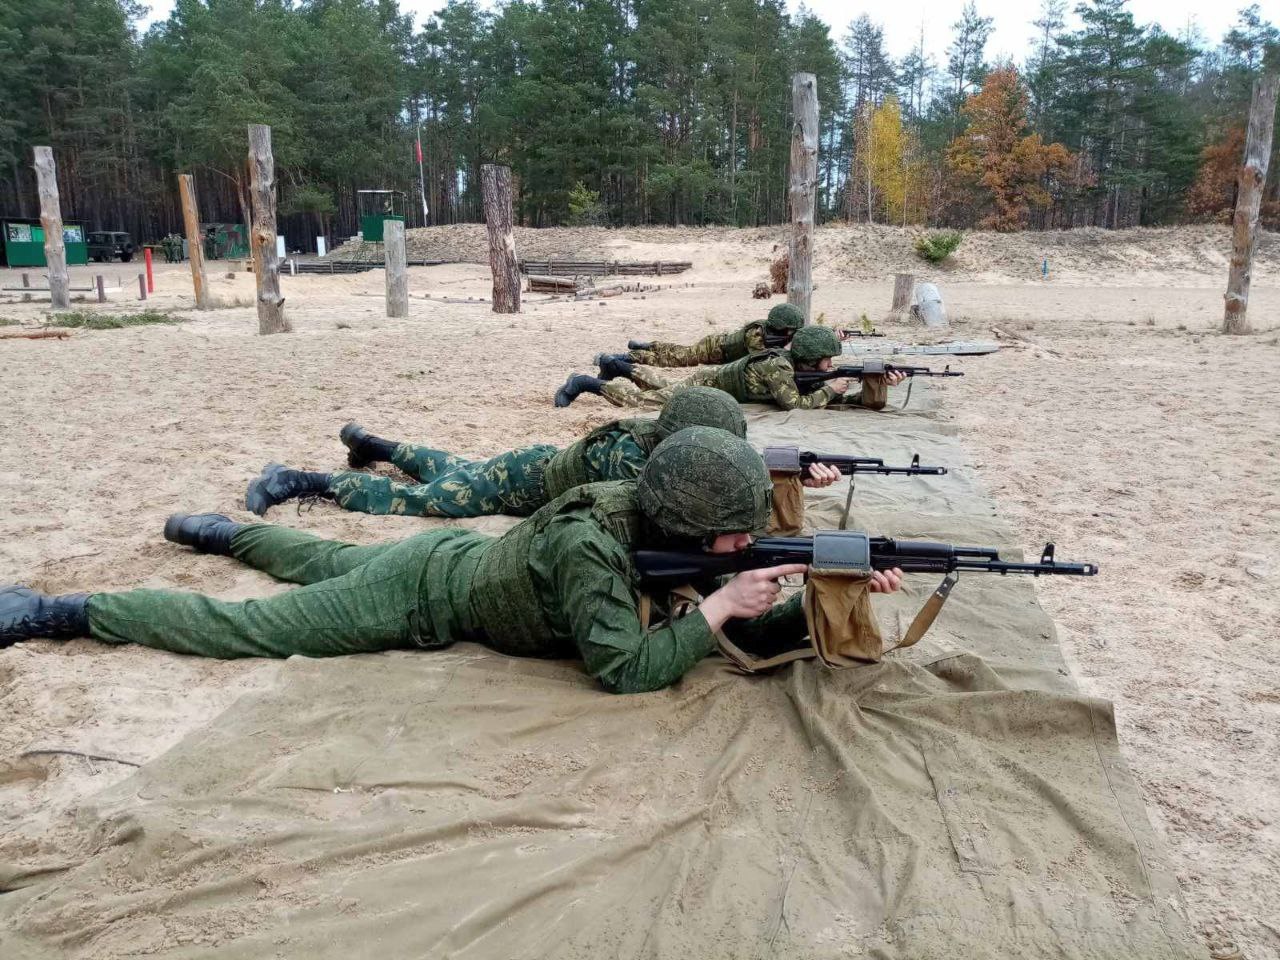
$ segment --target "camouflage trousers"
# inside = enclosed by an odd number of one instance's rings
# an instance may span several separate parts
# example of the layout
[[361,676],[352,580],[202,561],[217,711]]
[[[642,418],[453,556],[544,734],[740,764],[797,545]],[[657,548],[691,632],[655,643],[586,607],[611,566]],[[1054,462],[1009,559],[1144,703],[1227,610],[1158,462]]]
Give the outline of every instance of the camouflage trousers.
[[539,445],[513,450],[483,461],[470,461],[447,452],[405,443],[397,446],[390,461],[419,482],[401,483],[386,477],[358,472],[335,473],[328,488],[338,505],[348,510],[373,514],[464,518],[500,514],[527,516],[547,502],[543,476],[546,463],[559,452],[557,446]]
[[725,362],[723,343],[725,338],[725,334],[710,334],[692,345],[682,345],[671,342],[654,341],[647,350],[634,350],[629,353],[629,359],[634,363],[662,367],[684,367],[704,365],[717,365]]
[[713,386],[718,367],[703,367],[695,371],[685,380],[673,384],[659,371],[650,366],[638,364],[633,367],[630,380],[619,378],[605,382],[600,394],[613,405],[621,407],[647,407],[659,409],[666,404],[675,388],[681,386]]

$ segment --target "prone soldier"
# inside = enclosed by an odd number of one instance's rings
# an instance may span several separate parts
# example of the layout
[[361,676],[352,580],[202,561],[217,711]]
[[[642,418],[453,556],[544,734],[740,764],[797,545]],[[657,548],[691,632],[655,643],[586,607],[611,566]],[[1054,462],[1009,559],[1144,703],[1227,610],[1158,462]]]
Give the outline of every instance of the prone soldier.
[[[633,340],[628,343],[629,352],[618,356],[633,363],[659,367],[684,367],[727,363],[772,347],[786,347],[796,331],[804,325],[804,316],[798,308],[787,303],[773,306],[764,321],[754,320],[733,332],[709,334],[694,344],[687,346],[665,341],[644,342]],[[597,362],[611,355],[603,354],[597,358]]]
[[[343,655],[395,649],[438,649],[466,639],[511,656],[582,659],[587,672],[613,693],[657,690],[674,682],[716,648],[716,633],[722,630],[740,647],[760,657],[803,646],[807,630],[800,594],[775,608],[781,577],[806,572],[806,564],[787,564],[740,573],[720,586],[711,583],[698,610],[650,629],[642,621],[633,550],[685,550],[723,554],[745,550],[770,516],[770,484],[763,460],[745,441],[722,430],[700,427],[680,430],[655,447],[636,480],[591,483],[571,489],[498,538],[454,527],[434,530],[397,542],[367,546],[331,541],[272,524],[240,524],[217,514],[176,514],[165,524],[165,539],[208,553],[229,556],[300,588],[267,598],[231,603],[195,593],[155,590],[49,596],[20,585],[0,587],[0,647],[31,639],[87,637],[110,643],[135,643],[181,653],[221,658]],[[899,588],[901,572],[893,569],[874,573],[869,590],[888,593]]]
[[[823,408],[837,400],[846,405],[879,410],[885,406],[887,387],[901,382],[904,378],[899,372],[864,377],[859,395],[852,397],[846,395],[852,381],[842,378],[829,381],[806,394],[795,383],[796,370],[829,370],[833,359],[843,353],[839,336],[828,328],[809,324],[796,332],[788,350],[769,349],[723,365],[697,368],[684,385],[711,386],[724,391],[740,402],[771,402],[785,410]],[[572,374],[556,394],[555,406],[567,406],[583,391],[599,395],[618,407],[662,406],[676,388],[656,369],[614,357],[604,357],[598,378],[582,374]]]

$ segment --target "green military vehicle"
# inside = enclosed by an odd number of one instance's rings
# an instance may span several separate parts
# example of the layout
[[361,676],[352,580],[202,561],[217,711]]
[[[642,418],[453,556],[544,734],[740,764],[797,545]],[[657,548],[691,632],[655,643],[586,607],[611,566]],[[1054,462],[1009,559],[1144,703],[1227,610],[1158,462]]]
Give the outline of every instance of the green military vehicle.
[[88,233],[88,253],[90,258],[97,262],[104,262],[118,258],[122,262],[132,261],[136,247],[129,233],[120,231],[96,231]]

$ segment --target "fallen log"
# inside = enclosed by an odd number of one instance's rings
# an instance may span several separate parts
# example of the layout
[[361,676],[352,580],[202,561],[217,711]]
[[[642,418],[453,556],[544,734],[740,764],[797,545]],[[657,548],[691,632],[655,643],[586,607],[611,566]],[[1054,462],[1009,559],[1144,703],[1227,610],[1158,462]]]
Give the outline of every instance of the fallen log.
[[66,339],[72,336],[71,332],[64,330],[41,330],[41,331],[18,333],[0,333],[0,340],[15,339]]

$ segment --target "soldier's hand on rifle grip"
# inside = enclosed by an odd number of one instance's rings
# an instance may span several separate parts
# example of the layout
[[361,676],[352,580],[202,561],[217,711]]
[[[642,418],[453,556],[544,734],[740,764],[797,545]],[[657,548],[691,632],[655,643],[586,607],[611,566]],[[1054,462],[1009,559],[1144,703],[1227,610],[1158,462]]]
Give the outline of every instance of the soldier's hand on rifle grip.
[[808,568],[806,564],[785,564],[777,566],[746,571],[737,575],[726,584],[706,598],[700,606],[701,612],[713,630],[718,629],[730,618],[750,619],[766,613],[773,605],[781,590],[778,580],[783,577],[806,572]]
[[869,584],[868,591],[874,593],[892,593],[900,590],[903,573],[900,568],[893,568],[889,570],[877,570],[872,573]]
[[840,378],[827,381],[826,385],[838,395],[844,395],[849,388],[852,382],[850,378]]
[[808,475],[802,482],[803,486],[810,488],[820,488],[828,486],[840,479],[841,474],[838,468],[819,463],[813,463],[808,470]]
[[886,383],[890,386],[895,386],[907,379],[907,375],[905,373],[898,371],[892,371],[885,374]]

